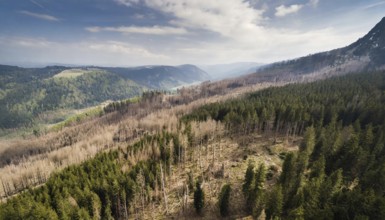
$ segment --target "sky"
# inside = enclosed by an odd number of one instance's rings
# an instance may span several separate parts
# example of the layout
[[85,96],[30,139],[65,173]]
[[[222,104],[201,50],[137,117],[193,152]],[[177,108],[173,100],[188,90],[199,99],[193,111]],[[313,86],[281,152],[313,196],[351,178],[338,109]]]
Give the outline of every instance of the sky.
[[202,65],[241,62],[249,62],[268,63],[285,60],[346,46],[364,35],[385,16],[385,0],[205,0],[0,0],[0,64],[27,66],[56,64],[73,65],[117,66],[163,65],[195,64]]

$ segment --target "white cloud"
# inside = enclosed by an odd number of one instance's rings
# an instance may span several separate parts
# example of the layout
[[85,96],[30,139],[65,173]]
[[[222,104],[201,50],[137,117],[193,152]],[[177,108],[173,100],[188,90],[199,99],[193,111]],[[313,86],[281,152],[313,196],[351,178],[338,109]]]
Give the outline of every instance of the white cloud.
[[[363,34],[362,29],[359,34],[355,26],[348,30],[340,27],[319,29],[315,26],[310,27],[304,22],[298,24],[294,30],[289,26],[283,29],[273,26],[275,17],[267,18],[263,17],[267,7],[259,6],[263,9],[255,9],[256,5],[244,0],[193,0],[115,0],[120,4],[135,8],[148,7],[155,11],[165,14],[167,18],[171,18],[166,25],[162,19],[162,25],[145,27],[141,26],[126,26],[106,27],[98,26],[85,28],[90,32],[110,32],[126,34],[134,34],[129,36],[118,36],[119,41],[113,40],[117,35],[109,33],[91,36],[92,40],[85,39],[83,42],[63,43],[48,42],[40,39],[35,40],[19,39],[16,47],[12,47],[0,39],[0,43],[4,51],[0,55],[0,61],[10,59],[12,53],[14,59],[29,59],[33,60],[37,58],[48,60],[56,59],[66,63],[75,63],[103,65],[137,65],[158,64],[207,63],[211,64],[243,61],[270,62],[297,57],[320,51],[324,51],[344,46],[354,41]],[[294,13],[304,7],[310,7],[318,2],[314,0],[306,0],[303,5],[299,5],[290,10],[293,6],[283,6],[287,13]],[[150,37],[140,35],[142,34],[153,35]],[[16,48],[22,56],[15,53]],[[134,12],[131,16],[135,16]]]
[[223,41],[216,43],[205,43],[181,46],[177,50],[178,54],[168,56],[175,57],[180,62],[202,63],[203,62],[210,64],[249,61],[262,62],[267,63],[299,57],[318,52],[325,51],[345,46],[362,36],[362,33],[340,33],[334,29],[330,28],[315,30],[303,32],[287,30],[276,30],[267,32],[270,40],[262,43],[256,41],[253,43],[228,41],[227,43]]
[[231,37],[237,35],[241,36],[259,29],[258,24],[262,19],[263,10],[254,9],[249,2],[241,0],[209,0],[211,1],[203,0],[143,0],[144,4],[151,8],[173,16],[175,19],[170,22],[171,24],[185,28],[199,29],[206,30],[221,34],[223,36],[232,38]]
[[[87,40],[79,42],[66,42],[50,41],[46,39],[38,38],[32,38],[8,37],[0,36],[0,45],[4,53],[0,53],[0,63],[12,63],[16,60],[22,62],[35,62],[48,64],[49,63],[62,63],[80,65],[93,65],[116,66],[129,66],[144,65],[148,62],[155,64],[161,64],[171,60],[168,56],[158,51],[154,52],[148,48],[138,45],[134,45],[126,42],[114,41],[99,41]],[[23,57],[19,55],[23,53]]]
[[21,47],[40,48],[47,48],[53,45],[55,43],[42,38],[31,38],[19,37],[15,37],[13,38],[4,38],[0,40],[6,45],[13,45]]
[[84,45],[92,50],[103,52],[122,54],[136,56],[138,56],[146,58],[156,58],[165,59],[168,57],[167,56],[159,54],[155,54],[151,52],[144,48],[122,42],[114,41],[109,41],[106,43],[92,43],[86,44]]
[[319,2],[319,0],[310,0],[308,4],[313,7],[317,7]]
[[146,18],[146,16],[142,14],[134,14],[132,17],[136,19],[142,19]]
[[133,5],[139,3],[139,0],[113,0],[119,4],[128,6],[132,6]]
[[377,7],[385,4],[385,1],[382,1],[378,2],[364,6],[363,9],[365,10]]
[[161,26],[144,27],[132,26],[111,27],[100,27],[97,26],[93,27],[87,27],[86,30],[90,32],[95,32],[93,33],[105,31],[112,32],[118,32],[127,34],[132,33],[141,34],[162,35],[178,35],[185,34],[187,33],[186,29],[182,28],[169,27]]
[[40,19],[50,21],[59,21],[59,19],[55,17],[50,15],[44,14],[35,13],[27,11],[20,11],[20,13],[26,15]]
[[30,0],[30,2],[39,7],[44,9],[44,7],[42,5],[35,1],[34,0]]
[[285,5],[281,5],[275,8],[276,10],[275,16],[279,17],[283,17],[290,14],[296,13],[304,6],[299,4],[295,4],[286,7]]
[[[343,33],[343,31],[328,28],[308,30],[279,29],[272,26],[265,25],[269,18],[262,17],[267,7],[255,8],[255,4],[242,0],[214,0],[210,1],[204,0],[144,0],[139,3],[173,18],[168,22],[175,27],[186,28],[189,32],[188,38],[167,42],[167,51],[163,45],[156,47],[172,58],[171,64],[186,63],[221,63],[243,61],[271,62],[305,55],[344,46],[360,37],[362,33]],[[306,5],[294,5],[277,7],[277,17],[297,12],[306,6],[314,6],[318,5],[318,0],[308,0]],[[136,7],[134,4],[129,7]],[[211,33],[219,34],[219,36]]]

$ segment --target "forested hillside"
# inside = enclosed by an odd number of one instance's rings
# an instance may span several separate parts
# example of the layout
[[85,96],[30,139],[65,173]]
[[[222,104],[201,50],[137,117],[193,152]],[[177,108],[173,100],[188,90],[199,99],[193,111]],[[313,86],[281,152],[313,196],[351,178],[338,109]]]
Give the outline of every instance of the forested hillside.
[[49,111],[53,111],[63,109],[79,109],[97,105],[108,100],[120,100],[140,95],[145,89],[134,82],[103,70],[97,69],[88,69],[78,70],[77,75],[73,73],[74,71],[64,67],[52,67],[29,69],[7,66],[3,66],[0,70],[0,113],[0,128],[15,128],[21,126],[31,126],[35,124],[39,114]]
[[[203,106],[182,117],[177,124],[156,128],[132,145],[125,141],[125,126],[121,123],[114,139],[115,147],[79,165],[71,166],[51,176],[43,186],[28,190],[0,205],[0,219],[66,219],[70,218],[85,219],[124,219],[128,217],[171,218],[192,218],[197,217],[218,218],[222,216],[243,217],[250,215],[257,217],[292,219],[382,219],[385,215],[385,198],[383,187],[385,183],[385,133],[385,72],[354,74],[306,84],[293,84],[278,88],[271,88],[250,94],[243,98]],[[125,106],[116,108],[111,105],[109,111],[123,114]],[[264,139],[262,148],[252,148],[256,142]],[[295,148],[296,140],[300,140],[299,148]],[[188,211],[195,208],[197,215]],[[238,142],[234,144],[223,140]]]
[[[89,67],[73,68],[56,66],[41,68],[23,68],[12,66],[0,65],[0,129],[6,129],[24,127],[32,127],[42,122],[49,124],[56,123],[66,118],[65,116],[56,117],[55,112],[63,110],[73,110],[86,108],[92,106],[96,106],[106,101],[117,101],[130,98],[141,95],[143,91],[150,89],[157,90],[170,90],[176,87],[204,81],[209,79],[207,73],[193,65],[169,66],[155,66],[128,68]],[[46,119],[47,114],[50,121]],[[40,117],[44,119],[39,121]],[[42,114],[46,116],[41,117]]]
[[[132,209],[134,203],[148,203],[149,200],[156,199],[151,197],[151,191],[159,189],[162,183],[161,176],[170,173],[169,164],[176,162],[179,153],[170,147],[177,149],[180,147],[178,137],[174,135],[164,132],[164,133],[152,136],[147,136],[139,142],[124,149],[117,150],[97,155],[94,159],[89,160],[78,166],[71,166],[60,172],[52,176],[45,185],[35,190],[29,190],[16,198],[8,200],[7,204],[1,207],[0,218],[5,219],[112,219],[125,219],[130,215],[134,214],[138,210]],[[146,150],[148,159],[135,164],[136,161],[131,154]],[[159,146],[159,149],[150,146]],[[172,150],[176,153],[171,155]]]
[[[385,197],[383,187],[385,183],[385,149],[384,145],[385,117],[385,72],[377,72],[351,75],[308,84],[291,85],[280,88],[272,88],[250,95],[244,99],[231,101],[203,106],[192,114],[185,117],[185,120],[205,120],[212,118],[225,123],[227,128],[234,132],[249,134],[255,132],[260,132],[273,135],[283,134],[287,136],[304,135],[304,139],[300,147],[299,152],[286,154],[281,175],[272,189],[259,187],[250,181],[245,182],[245,196],[251,199],[250,212],[257,216],[265,209],[267,219],[281,217],[291,219],[297,218],[314,219],[354,219],[359,218],[380,219],[385,216]],[[263,171],[256,171],[256,177]]]

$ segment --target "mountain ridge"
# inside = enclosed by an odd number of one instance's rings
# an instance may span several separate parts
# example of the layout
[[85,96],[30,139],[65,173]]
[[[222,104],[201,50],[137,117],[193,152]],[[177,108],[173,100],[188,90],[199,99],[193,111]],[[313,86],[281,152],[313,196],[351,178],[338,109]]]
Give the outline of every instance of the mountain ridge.
[[255,72],[239,79],[242,80],[248,79],[250,83],[255,83],[261,80],[290,80],[304,78],[323,78],[338,75],[342,75],[353,72],[381,70],[385,68],[385,17],[368,32],[368,33],[351,44],[341,48],[309,55],[290,60],[273,63],[261,67]]

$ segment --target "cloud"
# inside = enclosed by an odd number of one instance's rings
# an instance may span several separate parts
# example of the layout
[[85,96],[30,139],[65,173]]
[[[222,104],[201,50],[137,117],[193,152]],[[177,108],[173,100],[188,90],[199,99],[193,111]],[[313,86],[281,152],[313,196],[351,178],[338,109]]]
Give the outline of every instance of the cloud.
[[138,34],[162,35],[179,35],[186,34],[187,30],[183,28],[179,28],[160,26],[154,25],[156,26],[148,27],[129,26],[111,27],[100,27],[96,26],[92,27],[87,27],[86,29],[87,31],[95,33],[104,31],[111,32],[117,32],[127,34],[133,33]]
[[132,5],[140,3],[139,2],[139,0],[113,0],[119,4],[128,6],[132,6]]
[[377,7],[385,4],[385,1],[381,1],[376,3],[370,4],[368,5],[363,7],[364,11],[365,10]]
[[178,54],[169,56],[174,58],[181,62],[201,63],[204,62],[211,64],[220,63],[226,63],[248,61],[253,61],[267,63],[294,58],[322,51],[325,51],[345,46],[362,36],[362,33],[353,33],[348,34],[338,32],[341,31],[330,28],[306,31],[280,30],[269,30],[265,33],[270,37],[268,41],[261,42],[257,41],[253,43],[228,41],[229,42],[221,41],[214,43],[188,44],[178,47]]
[[[163,52],[168,56],[173,58],[173,62],[178,63],[220,63],[250,60],[261,62],[269,62],[306,55],[315,52],[344,46],[358,35],[348,35],[347,39],[341,32],[333,29],[294,30],[289,28],[278,28],[268,25],[270,19],[275,19],[263,17],[267,7],[256,8],[255,4],[248,1],[240,0],[214,0],[210,1],[204,0],[144,0],[139,3],[141,7],[145,6],[167,15],[172,18],[168,21],[172,26],[183,28],[189,31],[188,38],[167,42],[167,48],[171,49]],[[284,6],[277,7],[277,16],[282,16],[297,12],[306,6],[316,5],[319,1],[309,0],[307,4]],[[136,7],[137,5],[131,1],[129,7]],[[154,46],[160,50],[163,48]],[[96,29],[93,31],[100,31]]]
[[35,1],[34,0],[30,0],[30,2],[39,7],[44,9],[44,7],[42,5]]
[[[243,35],[259,28],[257,24],[264,18],[262,16],[263,10],[254,9],[249,2],[241,0],[209,0],[211,1],[203,0],[145,0],[141,2],[150,8],[175,17],[169,22],[175,26],[192,29],[199,29],[214,32],[230,38],[236,35]],[[130,5],[134,3],[133,1],[129,1]]]
[[20,13],[26,15],[36,18],[49,21],[59,21],[59,19],[55,17],[50,15],[44,14],[35,13],[27,11],[20,11]]
[[[5,53],[0,53],[0,63],[11,63],[17,61],[24,62],[57,63],[63,63],[81,65],[93,65],[116,66],[129,66],[144,65],[149,63],[156,64],[161,64],[170,60],[171,58],[157,50],[152,50],[144,46],[118,41],[101,41],[87,40],[76,42],[68,42],[52,41],[42,38],[6,37],[0,35],[0,45],[4,52]],[[19,55],[23,53],[23,57]]]
[[6,45],[12,45],[20,47],[37,48],[48,48],[54,44],[54,43],[45,39],[41,38],[32,38],[18,37],[15,37],[11,38],[4,38],[0,40]]
[[296,13],[304,6],[299,4],[295,4],[286,7],[285,5],[281,5],[275,8],[276,10],[275,16],[279,17],[283,17],[290,14]]
[[145,15],[141,14],[134,14],[132,17],[136,19],[144,19],[147,17]]
[[309,5],[313,7],[317,7],[319,2],[319,0],[310,0],[308,4]]
[[[300,20],[295,17],[287,17],[287,23],[276,25],[282,19],[273,15],[276,11],[275,6],[269,9],[267,5],[255,4],[261,0],[252,0],[252,2],[244,0],[193,0],[114,0],[115,4],[132,8],[128,9],[130,17],[144,20],[137,20],[135,24],[130,23],[125,26],[118,26],[121,24],[112,24],[105,26],[91,26],[84,29],[88,31],[89,39],[81,39],[76,42],[51,42],[23,39],[18,39],[17,46],[0,41],[4,52],[0,54],[0,61],[13,59],[18,60],[23,59],[60,60],[65,63],[76,63],[104,65],[126,65],[170,64],[194,63],[198,64],[207,63],[211,64],[244,61],[254,61],[267,63],[296,57],[344,46],[362,36],[353,24],[354,28],[347,29],[337,25],[334,29],[329,27],[334,24],[314,25],[305,19]],[[304,0],[302,4],[293,9],[289,5],[281,6],[288,10],[305,10],[318,2],[314,0]],[[152,25],[156,18],[160,18],[155,26],[142,26],[149,21]],[[154,17],[149,18],[149,11]],[[340,17],[347,16],[341,13]],[[92,34],[101,32],[104,34]],[[18,55],[14,52],[18,50]]]
[[156,58],[165,59],[168,57],[167,56],[160,54],[156,54],[151,52],[144,48],[118,41],[109,41],[106,43],[92,43],[86,44],[86,47],[90,48],[90,49],[102,52],[107,52],[112,53],[123,54],[127,55],[138,56],[146,58]]

